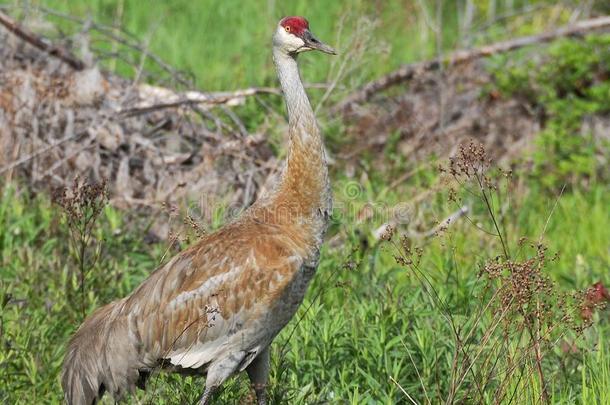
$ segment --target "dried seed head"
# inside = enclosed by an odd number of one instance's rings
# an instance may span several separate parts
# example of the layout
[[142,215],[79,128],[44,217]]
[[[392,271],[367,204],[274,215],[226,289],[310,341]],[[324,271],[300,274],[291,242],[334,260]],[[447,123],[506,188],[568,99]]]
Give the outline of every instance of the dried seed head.
[[396,229],[393,225],[389,224],[388,224],[385,229],[383,233],[381,234],[380,239],[383,241],[390,241],[396,233]]

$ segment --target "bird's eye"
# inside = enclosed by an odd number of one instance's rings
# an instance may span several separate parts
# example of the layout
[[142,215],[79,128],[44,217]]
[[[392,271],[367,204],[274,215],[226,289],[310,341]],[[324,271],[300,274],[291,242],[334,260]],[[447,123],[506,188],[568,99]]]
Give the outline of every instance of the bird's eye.
[[285,29],[286,32],[290,33],[291,29],[291,27],[290,26],[286,26]]

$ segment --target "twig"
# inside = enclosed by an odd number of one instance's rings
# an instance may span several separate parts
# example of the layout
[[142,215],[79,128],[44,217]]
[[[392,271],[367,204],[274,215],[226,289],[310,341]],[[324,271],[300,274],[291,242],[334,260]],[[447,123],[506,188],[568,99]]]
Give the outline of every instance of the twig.
[[431,404],[423,379],[420,374],[418,369],[408,347],[404,341],[401,336],[401,342],[406,351],[409,356],[412,365],[415,370],[417,375],[424,394],[426,401],[427,404]]
[[19,25],[19,24],[4,13],[0,12],[0,24],[16,36],[27,42],[38,49],[49,54],[50,55],[59,59],[73,68],[78,71],[83,70],[86,66],[84,62],[78,59],[67,50],[61,47],[52,45],[42,39]]
[[412,404],[417,405],[418,405],[417,403],[406,391],[391,375],[390,377],[390,381],[397,386],[406,397],[410,400]]
[[72,133],[61,139],[55,142],[49,144],[27,155],[0,168],[0,174],[3,174],[5,172],[23,164],[40,155],[43,154],[52,149],[63,144],[64,143],[81,135],[81,133]]
[[[108,26],[92,21],[88,21],[89,25],[90,31],[96,31],[106,38],[142,54],[145,50],[139,42],[139,38],[135,35],[121,27],[112,26]],[[161,69],[165,71],[178,83],[188,88],[193,86],[193,82],[184,78],[187,74],[174,68],[154,53],[147,51],[147,57],[155,62]],[[38,6],[35,10],[78,24],[83,25],[87,23],[87,20],[81,19],[68,14],[62,13],[47,7]],[[132,61],[124,61],[130,64]]]
[[561,190],[559,194],[556,198],[552,208],[545,222],[545,224],[541,233],[539,237],[538,243],[541,244],[551,219],[564,192],[566,187],[566,184],[564,183]]
[[427,61],[404,65],[397,70],[368,83],[333,107],[332,112],[346,111],[354,104],[365,102],[371,99],[373,95],[400,83],[410,80],[419,75],[426,72],[439,70],[443,64],[454,66],[492,55],[504,53],[525,47],[541,43],[549,42],[561,37],[577,35],[593,30],[610,27],[610,15],[598,18],[581,21],[570,26],[560,28],[550,32],[503,41],[471,50],[458,50],[446,56]]

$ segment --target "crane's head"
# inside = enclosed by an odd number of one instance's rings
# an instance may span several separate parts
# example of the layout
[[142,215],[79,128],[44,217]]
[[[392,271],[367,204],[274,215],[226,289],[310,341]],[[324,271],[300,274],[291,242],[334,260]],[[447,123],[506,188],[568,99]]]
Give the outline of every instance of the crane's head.
[[273,38],[273,43],[274,47],[288,54],[293,55],[306,51],[317,50],[329,54],[336,54],[334,49],[318,40],[309,30],[309,23],[305,18],[297,16],[284,17],[279,23]]

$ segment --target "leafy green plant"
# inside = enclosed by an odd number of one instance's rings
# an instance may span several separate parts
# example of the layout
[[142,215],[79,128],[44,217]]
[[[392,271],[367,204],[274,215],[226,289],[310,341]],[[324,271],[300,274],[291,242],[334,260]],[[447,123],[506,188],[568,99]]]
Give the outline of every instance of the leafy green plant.
[[543,53],[542,62],[531,59],[530,54],[522,54],[515,65],[508,68],[493,68],[496,87],[503,93],[513,96],[519,96],[526,100],[546,118],[544,128],[536,139],[536,149],[533,154],[533,164],[532,177],[541,179],[542,185],[552,190],[559,188],[564,184],[573,185],[578,181],[590,182],[599,176],[606,178],[603,166],[599,164],[599,155],[607,155],[608,146],[606,141],[597,141],[591,134],[583,131],[582,126],[584,119],[591,116],[608,113],[610,109],[610,34],[589,35],[584,39],[564,39],[554,42]]

